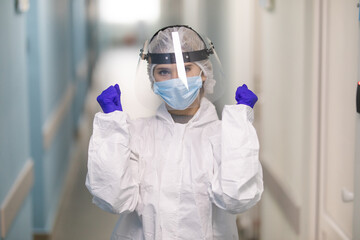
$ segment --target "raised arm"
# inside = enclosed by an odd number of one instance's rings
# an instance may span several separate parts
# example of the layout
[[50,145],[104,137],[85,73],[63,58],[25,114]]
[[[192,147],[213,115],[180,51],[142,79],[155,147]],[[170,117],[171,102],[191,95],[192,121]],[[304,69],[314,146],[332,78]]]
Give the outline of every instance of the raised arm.
[[[88,189],[93,196],[93,202],[103,210],[114,213],[119,213],[127,211],[132,211],[136,208],[139,197],[138,156],[136,152],[136,148],[134,143],[136,138],[132,133],[130,124],[128,122],[127,114],[118,108],[101,105],[105,102],[110,103],[109,99],[103,99],[99,101],[100,94],[98,100],[105,113],[96,113],[93,125],[93,134],[90,140],[88,154],[88,171],[86,179],[86,185]],[[114,98],[113,94],[115,94],[115,103],[117,98],[116,93],[118,93],[120,108],[120,93],[118,87],[113,89],[109,88],[103,92],[101,98],[108,97]]]
[[[232,213],[240,213],[247,210],[253,206],[260,200],[263,189],[263,183],[262,168],[259,159],[259,145],[256,132],[252,124],[253,118],[253,107],[257,99],[250,101],[243,101],[250,104],[242,103],[238,101],[238,105],[230,105],[224,107],[220,136],[216,139],[220,139],[213,142],[213,149],[214,153],[221,152],[218,154],[214,154],[216,161],[214,168],[214,175],[209,192],[212,202],[220,208]],[[244,91],[245,89],[238,89],[238,91]]]

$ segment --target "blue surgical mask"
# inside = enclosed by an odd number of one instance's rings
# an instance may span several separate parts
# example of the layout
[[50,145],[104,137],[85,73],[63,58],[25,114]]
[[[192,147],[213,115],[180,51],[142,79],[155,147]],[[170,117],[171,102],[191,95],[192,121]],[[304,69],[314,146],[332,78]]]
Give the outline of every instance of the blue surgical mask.
[[153,88],[155,93],[162,97],[163,100],[172,108],[178,110],[183,110],[189,107],[195,100],[199,93],[199,91],[202,86],[202,81],[201,76],[197,76],[193,77],[187,77],[188,85],[188,90],[183,83],[179,78],[158,82],[154,82]]

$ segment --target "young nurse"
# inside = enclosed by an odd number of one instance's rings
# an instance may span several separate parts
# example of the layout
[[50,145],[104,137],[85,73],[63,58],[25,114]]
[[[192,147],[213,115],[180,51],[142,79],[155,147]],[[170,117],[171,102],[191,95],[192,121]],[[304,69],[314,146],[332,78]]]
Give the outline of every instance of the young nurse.
[[190,27],[181,25],[163,28],[156,33],[149,42],[147,52],[142,52],[142,58],[148,62],[147,68],[150,81],[154,92],[164,100],[153,117],[131,120],[122,109],[119,85],[111,86],[100,94],[97,99],[103,111],[95,115],[93,133],[90,141],[86,185],[93,197],[93,202],[105,211],[119,214],[119,219],[112,235],[112,239],[161,239],[165,240],[180,239],[217,239],[221,240],[238,239],[236,222],[236,214],[246,211],[260,200],[263,189],[262,169],[259,160],[259,145],[256,132],[252,124],[253,118],[253,107],[257,100],[257,96],[244,85],[234,91],[237,104],[224,106],[221,121],[219,120],[214,106],[205,96],[212,93],[215,83],[212,64],[209,59],[214,50],[208,47],[199,34]]

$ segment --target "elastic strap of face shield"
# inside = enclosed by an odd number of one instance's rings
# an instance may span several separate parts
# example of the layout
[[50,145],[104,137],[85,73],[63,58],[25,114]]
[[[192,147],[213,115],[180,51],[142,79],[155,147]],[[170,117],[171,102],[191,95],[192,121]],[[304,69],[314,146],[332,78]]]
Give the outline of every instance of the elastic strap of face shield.
[[[145,58],[149,63],[154,64],[171,64],[176,63],[176,58],[174,53],[149,53],[147,54],[146,54]],[[208,59],[208,56],[212,53],[209,53],[208,49],[203,49],[203,50],[188,52],[184,52],[182,53],[184,62],[193,62]]]
[[[211,47],[207,48],[207,45],[203,39],[200,35],[200,34],[190,27],[186,25],[172,25],[163,28],[157,31],[152,37],[149,42],[149,45],[153,39],[157,36],[159,32],[163,31],[168,28],[179,27],[184,27],[189,29],[196,33],[204,44],[205,48],[201,50],[188,52],[184,52],[183,55],[184,62],[193,62],[208,59],[208,56],[214,53],[214,46],[212,42],[209,43]],[[140,58],[147,61],[148,63],[155,64],[171,64],[176,63],[175,54],[173,53],[144,53],[144,48],[140,49]]]

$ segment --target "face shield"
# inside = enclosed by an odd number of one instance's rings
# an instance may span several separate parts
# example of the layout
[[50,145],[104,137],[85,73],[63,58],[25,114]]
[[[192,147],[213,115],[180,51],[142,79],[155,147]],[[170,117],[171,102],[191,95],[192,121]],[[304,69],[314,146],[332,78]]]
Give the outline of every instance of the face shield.
[[[219,87],[214,88],[216,81],[218,86],[224,86],[218,82],[222,80],[222,69],[221,64],[217,56],[213,45],[210,40],[206,39],[207,44],[199,34],[192,29],[186,26],[171,26],[160,30],[152,37],[150,41],[145,42],[144,46],[141,50],[136,79],[137,85],[149,85],[143,81],[150,78],[150,85],[155,94],[162,98],[165,102],[169,110],[183,110],[188,108],[199,107],[201,98],[205,96],[212,101],[219,99],[223,92],[223,88]],[[138,94],[139,100],[145,104],[149,101],[144,94]],[[217,72],[217,82],[214,78],[214,72]],[[148,78],[144,77],[144,72],[147,72]],[[146,71],[143,70],[146,66]],[[214,66],[212,62],[216,63]]]

